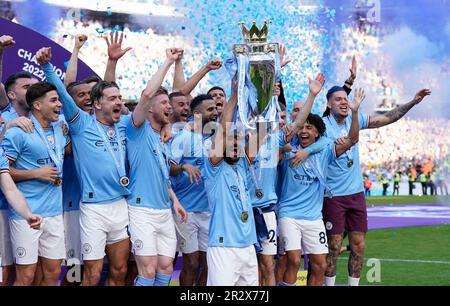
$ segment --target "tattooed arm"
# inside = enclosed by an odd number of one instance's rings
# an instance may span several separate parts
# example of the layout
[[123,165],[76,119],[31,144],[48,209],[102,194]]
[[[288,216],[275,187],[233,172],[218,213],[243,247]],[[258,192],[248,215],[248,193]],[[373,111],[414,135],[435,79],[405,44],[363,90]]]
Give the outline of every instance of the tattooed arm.
[[414,106],[419,103],[427,96],[431,94],[431,91],[427,89],[423,89],[416,93],[415,98],[411,101],[392,110],[382,115],[376,116],[371,116],[369,122],[368,128],[378,128],[383,126],[388,125],[397,121],[401,118]]

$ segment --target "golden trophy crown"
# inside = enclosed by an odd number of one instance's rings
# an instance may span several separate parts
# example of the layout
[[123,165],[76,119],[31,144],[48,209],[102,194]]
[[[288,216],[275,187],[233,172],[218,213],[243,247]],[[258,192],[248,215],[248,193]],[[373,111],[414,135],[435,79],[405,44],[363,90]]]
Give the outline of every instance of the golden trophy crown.
[[264,25],[260,30],[258,27],[255,21],[254,21],[249,31],[244,22],[240,22],[239,24],[241,28],[242,35],[244,42],[251,43],[256,43],[267,42],[268,30],[267,21],[264,21]]

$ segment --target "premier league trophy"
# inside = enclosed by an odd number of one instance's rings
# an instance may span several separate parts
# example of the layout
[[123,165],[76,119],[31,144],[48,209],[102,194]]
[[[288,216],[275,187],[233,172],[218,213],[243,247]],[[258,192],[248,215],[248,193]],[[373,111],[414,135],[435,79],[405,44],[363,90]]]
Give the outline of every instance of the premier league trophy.
[[237,108],[237,114],[235,117],[235,122],[239,121],[246,129],[255,129],[258,123],[273,123],[278,121],[277,117],[277,113],[280,109],[277,96],[273,96],[274,83],[280,80],[280,64],[279,47],[278,43],[273,43],[267,42],[268,29],[266,20],[263,26],[260,30],[254,21],[249,31],[244,23],[240,23],[244,43],[233,45],[234,58],[228,59],[225,65],[232,78],[237,74],[237,93],[238,97]]

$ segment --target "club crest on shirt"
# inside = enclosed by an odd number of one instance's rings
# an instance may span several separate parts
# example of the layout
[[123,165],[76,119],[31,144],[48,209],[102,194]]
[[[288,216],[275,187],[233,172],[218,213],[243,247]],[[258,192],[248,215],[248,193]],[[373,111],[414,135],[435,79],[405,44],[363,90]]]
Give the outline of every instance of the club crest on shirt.
[[113,139],[115,136],[115,132],[114,128],[110,127],[108,127],[107,132],[108,137]]
[[306,170],[311,170],[312,168],[310,163],[309,162],[305,162],[304,161],[303,166]]
[[52,135],[47,135],[47,140],[50,145],[54,145],[55,143],[54,136]]

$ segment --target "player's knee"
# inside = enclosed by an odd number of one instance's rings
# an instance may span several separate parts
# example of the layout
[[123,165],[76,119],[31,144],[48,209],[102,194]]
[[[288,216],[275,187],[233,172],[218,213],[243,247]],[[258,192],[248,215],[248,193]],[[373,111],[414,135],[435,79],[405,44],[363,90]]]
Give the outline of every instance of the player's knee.
[[110,266],[110,272],[112,277],[117,278],[125,278],[127,271],[127,264],[125,261],[124,263],[118,264],[116,264],[112,266]]
[[341,250],[342,242],[342,240],[331,240],[333,241],[329,241],[329,253],[332,255],[339,255]]
[[327,265],[326,261],[322,261],[315,263],[311,263],[311,267],[313,272],[317,274],[325,274],[326,271],[328,266]]
[[100,274],[85,274],[83,277],[82,285],[86,286],[96,286],[99,284],[100,280]]
[[361,256],[364,254],[365,248],[365,243],[363,242],[359,242],[361,243],[356,244],[352,246],[351,245],[351,250],[357,254]]
[[350,248],[351,250],[359,255],[361,255],[364,253],[365,247],[365,242],[364,238],[357,238],[359,239],[354,239],[350,241]]
[[100,278],[102,270],[102,266],[85,266],[84,270],[83,279],[83,285],[89,285],[93,286],[97,285],[100,281]]
[[30,274],[25,274],[18,277],[17,276],[16,283],[16,284],[21,285],[27,286],[31,286],[33,284],[34,278],[34,274],[33,276]]
[[294,257],[296,258],[288,258],[287,263],[287,269],[299,269],[301,262],[299,257]]
[[173,267],[172,263],[168,264],[158,266],[157,273],[161,274],[165,274],[168,275],[173,273]]
[[261,260],[261,267],[264,272],[269,272],[273,271],[275,267],[274,260],[271,258],[266,258],[268,259]]
[[33,284],[35,273],[35,271],[30,269],[26,269],[28,270],[23,270],[19,272],[16,273],[16,280],[15,284],[29,286]]
[[150,279],[154,279],[156,275],[156,273],[154,269],[146,269],[142,271],[142,276],[140,272],[139,275],[145,278]]
[[46,267],[44,270],[43,268],[43,277],[47,279],[53,280],[57,280],[59,277],[61,273],[61,269],[60,266],[54,266],[50,267]]
[[[199,268],[199,264],[198,260],[187,260],[184,266],[185,270],[191,273],[195,273]],[[168,266],[164,267],[167,268],[167,267]]]

